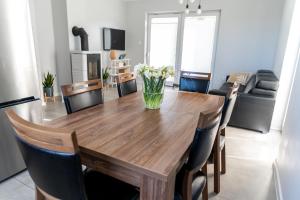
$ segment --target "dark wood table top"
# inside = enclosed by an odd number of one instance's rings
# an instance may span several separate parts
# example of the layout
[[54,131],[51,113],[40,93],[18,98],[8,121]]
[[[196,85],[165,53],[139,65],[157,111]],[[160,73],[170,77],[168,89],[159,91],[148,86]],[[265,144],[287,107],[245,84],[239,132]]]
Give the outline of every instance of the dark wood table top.
[[166,91],[161,109],[157,110],[145,110],[142,93],[138,92],[112,101],[106,102],[102,105],[96,106],[58,119],[48,123],[51,127],[67,128],[75,130],[77,135],[79,145],[81,151],[111,162],[130,167],[132,169],[163,179],[167,179],[170,174],[174,171],[178,162],[183,156],[192,142],[198,123],[200,113],[212,109],[216,109],[220,101],[224,101],[224,97],[194,93],[171,91]]

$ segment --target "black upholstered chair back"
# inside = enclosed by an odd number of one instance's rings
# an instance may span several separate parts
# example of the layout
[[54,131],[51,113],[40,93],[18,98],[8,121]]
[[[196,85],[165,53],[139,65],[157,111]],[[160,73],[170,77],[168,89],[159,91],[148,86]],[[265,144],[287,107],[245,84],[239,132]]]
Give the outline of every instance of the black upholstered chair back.
[[196,92],[203,93],[208,93],[210,81],[211,79],[211,73],[207,73],[193,72],[182,71],[180,77],[179,90],[182,91]]
[[225,103],[223,110],[222,118],[221,120],[220,129],[222,129],[226,127],[229,122],[235,105],[239,88],[239,85],[235,83],[233,85],[228,92],[226,96]]
[[36,125],[28,122],[20,118],[12,111],[7,111],[7,115],[16,132],[17,142],[23,156],[28,171],[30,175],[37,187],[37,190],[51,197],[54,197],[58,199],[71,200],[83,200],[87,199],[86,196],[83,176],[76,137],[74,132],[70,132],[62,129],[52,129]]
[[220,122],[221,117],[220,113],[212,122],[211,124],[204,128],[197,128],[191,147],[189,156],[188,161],[185,166],[190,170],[198,169],[202,168],[208,159],[211,153],[213,146],[215,138],[217,134]]
[[56,151],[52,151],[36,147],[17,137],[17,141],[25,162],[28,171],[35,184],[42,190],[54,197],[61,199],[78,200],[86,199],[83,177],[80,158],[78,154],[63,153]]
[[63,93],[65,105],[66,107],[67,113],[70,114],[81,110],[87,108],[103,103],[102,86],[100,80],[92,80],[90,81],[82,82],[70,85],[65,85],[61,87]]
[[186,162],[185,166],[188,171],[195,171],[195,172],[202,168],[207,161],[211,153],[215,139],[216,136],[219,128],[223,108],[224,104],[224,99],[223,99],[219,101],[219,102],[216,110],[208,111],[200,114],[200,118],[199,122],[198,127],[196,130],[195,135],[193,141],[191,145],[190,151],[187,163]]
[[137,85],[136,80],[133,74],[129,73],[118,76],[117,82],[117,85],[119,97],[122,97],[132,93],[137,92]]

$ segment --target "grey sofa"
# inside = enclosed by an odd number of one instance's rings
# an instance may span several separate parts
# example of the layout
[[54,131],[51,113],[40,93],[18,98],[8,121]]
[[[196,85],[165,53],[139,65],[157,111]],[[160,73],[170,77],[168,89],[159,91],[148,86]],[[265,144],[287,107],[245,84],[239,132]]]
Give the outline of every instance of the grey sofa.
[[[256,74],[251,77],[248,82],[245,86],[241,85],[239,91],[238,96],[235,107],[232,114],[229,124],[231,126],[254,130],[259,132],[266,133],[270,131],[270,128],[275,104],[276,96],[279,85],[279,80],[272,71],[268,70],[259,70]],[[221,95],[225,96],[231,84],[226,82],[222,86],[219,90],[212,90],[209,92],[210,94]]]

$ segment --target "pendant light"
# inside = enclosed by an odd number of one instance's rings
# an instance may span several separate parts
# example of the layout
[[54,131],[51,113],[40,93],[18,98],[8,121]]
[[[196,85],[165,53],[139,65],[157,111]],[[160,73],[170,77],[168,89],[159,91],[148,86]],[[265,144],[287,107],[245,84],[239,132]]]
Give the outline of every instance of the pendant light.
[[197,14],[200,15],[202,14],[202,10],[200,2],[199,3],[197,10]]
[[184,0],[179,0],[179,4],[183,4],[184,2]]
[[190,12],[189,8],[189,4],[187,3],[186,5],[185,14],[189,14]]

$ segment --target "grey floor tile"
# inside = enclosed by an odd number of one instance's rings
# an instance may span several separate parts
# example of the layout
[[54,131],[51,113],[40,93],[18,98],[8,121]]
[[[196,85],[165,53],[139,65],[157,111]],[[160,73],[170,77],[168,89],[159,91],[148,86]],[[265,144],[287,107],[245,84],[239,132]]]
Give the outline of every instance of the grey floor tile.
[[208,180],[209,186],[210,199],[217,200],[276,200],[275,186],[273,178],[273,174],[272,165],[277,154],[277,150],[279,145],[281,136],[279,132],[272,131],[268,134],[263,134],[251,131],[229,127],[227,128],[226,141],[226,146],[227,154],[226,158],[227,162],[227,171],[225,175],[221,175],[221,191],[217,196],[213,191],[213,166],[209,166],[209,171],[210,175]]
[[35,185],[28,172],[29,171],[25,171],[15,176],[15,179],[20,182],[29,187],[33,189],[35,188]]
[[35,198],[35,194],[34,190],[29,187],[18,181],[14,178],[12,178],[0,184],[0,199],[3,200],[34,200]]

